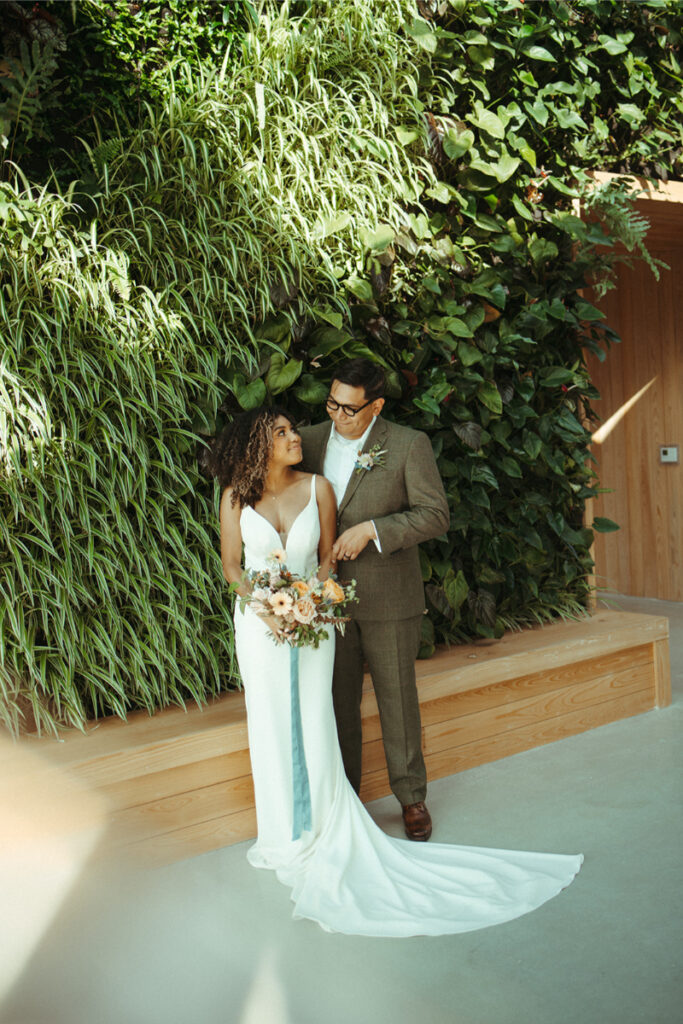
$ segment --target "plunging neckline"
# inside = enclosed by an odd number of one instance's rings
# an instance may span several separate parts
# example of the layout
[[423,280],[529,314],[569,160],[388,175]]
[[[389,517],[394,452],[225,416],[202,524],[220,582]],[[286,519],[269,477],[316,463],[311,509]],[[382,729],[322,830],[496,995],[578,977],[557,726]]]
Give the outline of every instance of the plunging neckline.
[[286,536],[286,540],[282,540],[282,535],[270,520],[252,506],[248,505],[247,508],[251,509],[256,515],[270,526],[272,531],[278,538],[285,551],[287,550],[287,545],[293,529],[299,519],[308,508],[315,496],[315,486],[314,488],[315,475],[312,476],[311,493],[309,499],[296,516],[292,522]]

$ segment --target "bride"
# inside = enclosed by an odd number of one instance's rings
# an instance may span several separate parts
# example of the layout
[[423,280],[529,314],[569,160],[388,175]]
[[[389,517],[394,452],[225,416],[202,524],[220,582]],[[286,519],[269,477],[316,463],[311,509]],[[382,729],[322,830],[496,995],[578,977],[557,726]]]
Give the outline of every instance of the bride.
[[[464,932],[511,920],[540,906],[570,883],[580,867],[583,857],[496,850],[438,844],[419,846],[387,836],[375,824],[347,780],[338,743],[332,700],[334,631],[316,648],[299,648],[298,706],[310,791],[310,828],[294,829],[292,705],[290,694],[290,647],[283,642],[283,621],[275,613],[265,618],[237,602],[235,614],[236,651],[244,686],[259,838],[246,855],[253,866],[275,870],[280,881],[291,888],[295,917],[316,920],[325,930],[365,936],[414,936]],[[224,574],[240,596],[250,593],[244,570],[262,570],[276,550],[291,570],[307,577],[317,568],[321,581],[333,570],[331,553],[336,531],[336,509],[333,489],[325,477],[309,475],[295,468],[301,459],[301,441],[287,413],[280,408],[261,409],[239,415],[217,438],[210,464],[223,489],[220,506],[221,551]]]

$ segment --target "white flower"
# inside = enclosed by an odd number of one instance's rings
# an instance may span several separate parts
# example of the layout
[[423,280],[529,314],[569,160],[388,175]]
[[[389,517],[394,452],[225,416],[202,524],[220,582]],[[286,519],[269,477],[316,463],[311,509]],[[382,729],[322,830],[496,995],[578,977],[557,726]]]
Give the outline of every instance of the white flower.
[[276,615],[285,616],[292,610],[293,602],[292,596],[282,591],[278,591],[268,597],[269,603],[273,611]]
[[376,444],[366,452],[359,451],[354,466],[355,472],[370,471],[375,465],[384,466],[384,457],[387,453],[387,450],[381,450],[379,444]]

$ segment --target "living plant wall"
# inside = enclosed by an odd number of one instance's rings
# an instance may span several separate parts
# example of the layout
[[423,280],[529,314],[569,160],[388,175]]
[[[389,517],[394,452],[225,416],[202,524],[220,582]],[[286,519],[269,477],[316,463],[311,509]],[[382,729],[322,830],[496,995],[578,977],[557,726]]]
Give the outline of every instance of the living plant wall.
[[[584,502],[594,492],[584,424],[593,394],[583,360],[583,348],[602,351],[612,332],[580,293],[587,282],[607,284],[618,241],[642,257],[646,225],[634,215],[626,184],[595,188],[588,172],[595,168],[660,176],[681,170],[681,108],[677,4],[665,0],[634,5],[613,2],[549,3],[367,0],[229,5],[231,23],[215,17],[217,4],[78,4],[74,5],[10,5],[52,25],[52,43],[13,40],[0,107],[5,157],[0,186],[0,531],[0,709],[11,730],[31,716],[42,728],[212,695],[235,682],[230,609],[217,551],[217,489],[201,472],[203,445],[234,411],[278,398],[302,418],[318,419],[335,365],[352,355],[369,354],[386,367],[389,383],[388,416],[429,432],[450,499],[451,529],[422,553],[428,602],[423,653],[438,641],[499,636],[506,627],[580,611],[586,602],[591,530],[583,525]],[[76,81],[89,100],[66,153],[59,147],[69,120],[44,117],[42,102],[67,110]],[[127,47],[138,29],[150,59],[140,62]],[[197,25],[194,48],[178,28]]]

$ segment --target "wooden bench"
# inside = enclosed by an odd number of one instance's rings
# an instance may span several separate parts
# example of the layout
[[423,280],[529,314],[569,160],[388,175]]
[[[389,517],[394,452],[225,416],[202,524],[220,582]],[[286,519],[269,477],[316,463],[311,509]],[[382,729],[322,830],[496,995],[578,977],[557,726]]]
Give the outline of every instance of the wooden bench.
[[[416,663],[428,777],[435,779],[671,703],[667,618],[602,610],[584,621],[559,623],[505,635],[501,640],[439,650],[431,659]],[[71,771],[105,797],[110,807],[110,838],[156,863],[178,860],[253,837],[256,829],[243,694],[230,692],[206,707],[170,708],[150,717],[145,711],[131,714],[127,723],[113,717],[91,725],[85,734],[75,730],[63,733],[61,739],[27,737],[23,742],[37,746],[53,763]],[[377,707],[368,679],[363,701],[364,737],[364,771],[361,795],[366,802],[389,793]]]

